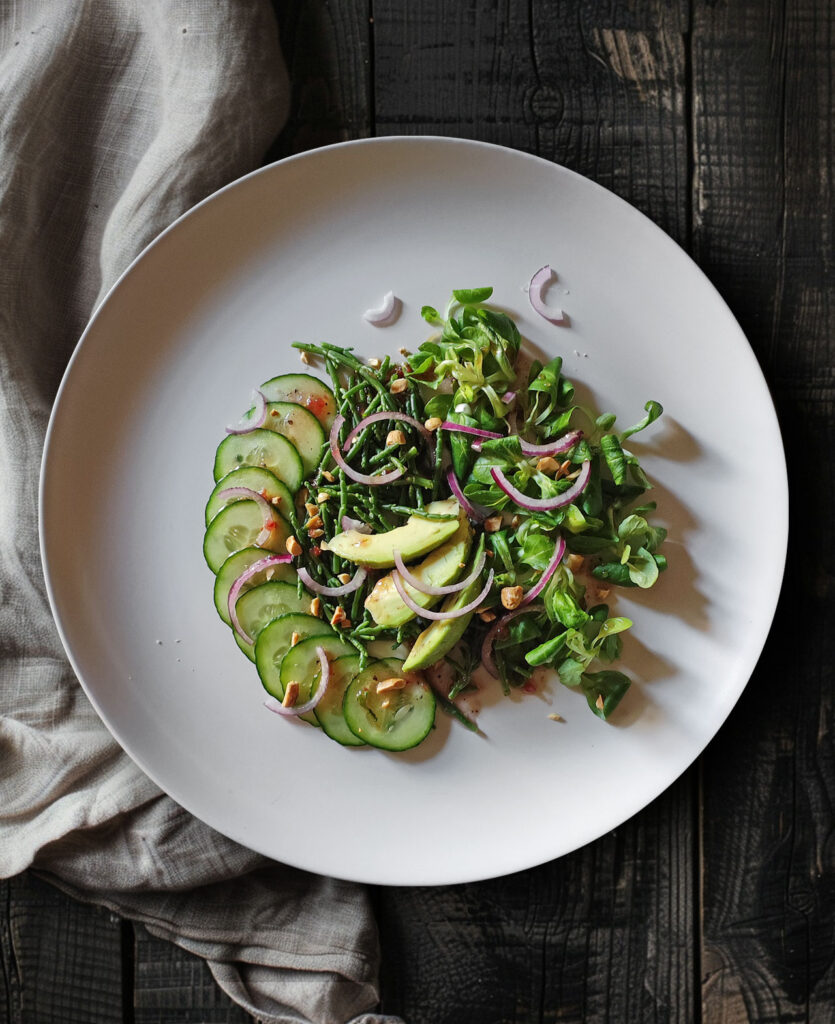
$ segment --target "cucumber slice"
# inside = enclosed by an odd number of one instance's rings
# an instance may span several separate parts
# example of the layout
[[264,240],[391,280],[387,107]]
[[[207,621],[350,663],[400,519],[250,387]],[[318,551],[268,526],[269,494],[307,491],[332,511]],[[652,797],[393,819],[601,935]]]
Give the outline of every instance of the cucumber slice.
[[[305,476],[310,476],[319,466],[326,434],[318,419],[302,405],[292,402],[274,401],[268,403],[266,419],[262,428],[277,432],[289,440],[297,450],[302,460]],[[243,421],[252,417],[254,410],[250,409]]]
[[380,681],[393,677],[403,677],[403,662],[397,659],[384,659],[371,663],[353,679],[346,690],[343,705],[343,714],[350,731],[370,745],[384,750],[401,751],[414,747],[424,740],[433,727],[435,715],[435,698],[431,689],[415,675],[407,675],[405,688],[378,694],[375,688]]
[[214,468],[214,480],[218,481],[229,473],[244,466],[254,466],[267,469],[284,482],[294,495],[305,476],[302,460],[293,444],[280,434],[268,429],[259,428],[244,434],[227,436],[219,445],[216,454]]
[[[264,557],[269,553],[258,547],[248,547],[229,556],[220,568],[215,579],[214,592],[215,605],[219,615],[226,624],[232,626],[228,610],[228,600],[229,592],[237,579],[247,568]],[[294,583],[297,577],[292,565],[272,565],[263,572],[255,575],[243,585],[240,596],[247,591],[267,580],[266,572],[272,571],[270,578],[285,582]]]
[[291,402],[301,405],[314,414],[325,430],[329,431],[336,414],[336,402],[333,392],[323,381],[308,374],[286,374],[274,378],[264,383],[260,389],[268,401]]
[[300,637],[297,643],[312,636],[336,636],[335,632],[327,622],[313,615],[301,613],[287,613],[267,624],[258,635],[255,645],[255,662],[260,679],[266,691],[280,701],[284,695],[284,689],[280,677],[280,666],[285,655],[294,645],[292,641],[295,633]]
[[265,496],[279,512],[285,513],[293,507],[293,496],[288,487],[271,472],[265,468],[245,466],[229,473],[218,481],[210,497],[206,507],[205,520],[207,526],[222,508],[240,499],[236,498],[222,498],[218,495],[225,489],[233,487],[247,487]]
[[365,742],[349,730],[342,711],[345,691],[360,668],[360,659],[357,654],[341,656],[330,664],[330,677],[328,689],[314,710],[315,717],[327,736],[344,746],[365,746]]
[[[282,660],[280,668],[280,680],[282,692],[286,691],[287,684],[293,679],[300,684],[298,703],[303,703],[310,698],[320,677],[320,666],[316,648],[320,646],[324,649],[330,663],[347,654],[356,653],[356,648],[344,641],[335,634],[331,636],[322,635],[309,637],[289,649]],[[301,716],[306,720],[319,726],[315,715],[312,711],[309,715]]]
[[[236,603],[236,611],[242,627],[249,636],[256,640],[262,629],[271,621],[289,613],[306,613],[309,607],[310,599],[308,593],[299,599],[296,585],[286,582],[271,580],[254,587],[241,595]],[[248,644],[234,631],[235,639],[241,649],[251,661],[255,660],[254,645]]]
[[[264,513],[260,504],[253,500],[244,499],[226,506],[212,520],[205,532],[203,551],[207,563],[215,574],[231,554],[253,545],[264,527]],[[271,511],[275,525],[263,547],[266,552],[285,552],[286,542],[292,531],[288,522],[277,512]]]

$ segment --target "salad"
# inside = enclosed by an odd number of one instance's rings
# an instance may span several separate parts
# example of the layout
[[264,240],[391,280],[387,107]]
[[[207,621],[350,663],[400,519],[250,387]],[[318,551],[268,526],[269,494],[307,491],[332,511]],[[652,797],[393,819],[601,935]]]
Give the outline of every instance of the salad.
[[[307,372],[277,376],[262,385],[240,423],[228,429],[215,454],[213,489],[206,506],[204,555],[215,576],[214,603],[241,650],[254,663],[271,711],[319,726],[328,737],[344,745],[403,750],[419,744],[432,730],[438,705],[473,730],[478,728],[462,702],[475,687],[472,674],[480,665],[506,692],[532,688],[531,676],[540,666],[555,670],[561,683],[583,694],[593,714],[608,719],[630,686],[629,678],[615,667],[630,619],[611,613],[608,600],[614,588],[651,588],[667,565],[659,549],[667,532],[651,520],[656,505],[644,497],[651,486],[627,440],[656,421],[663,407],[651,399],[634,425],[617,430],[614,416],[581,406],[559,356],[544,364],[524,357],[519,330],[510,315],[490,306],[492,288],[456,290],[443,314],[426,305],[420,312],[434,331],[413,353],[361,360],[349,347],[295,342],[303,362],[320,366],[328,380]],[[539,313],[558,324],[563,314],[545,307],[540,293],[544,268],[531,282],[530,300]],[[390,294],[381,308],[365,315],[384,324],[396,302]]]

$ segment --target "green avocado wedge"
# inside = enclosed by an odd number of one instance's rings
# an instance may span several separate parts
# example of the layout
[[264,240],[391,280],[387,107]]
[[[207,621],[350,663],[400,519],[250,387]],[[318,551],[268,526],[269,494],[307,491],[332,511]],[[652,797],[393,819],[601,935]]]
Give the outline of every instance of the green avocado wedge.
[[[445,656],[461,638],[470,624],[474,611],[457,618],[433,621],[418,637],[402,667],[406,672],[425,668],[435,663]],[[472,583],[457,594],[450,595],[441,607],[444,612],[461,608],[476,598],[484,584],[479,576]],[[474,567],[484,548],[484,537],[482,533],[476,546],[471,565]]]
[[[423,583],[435,586],[446,586],[459,578],[466,563],[472,541],[473,532],[465,513],[461,509],[458,528],[451,538],[433,551],[420,563],[409,568],[412,575]],[[397,592],[391,573],[379,579],[364,605],[378,625],[390,628],[396,628],[415,618],[415,614],[405,603]],[[440,597],[422,593],[404,582],[404,587],[411,598],[422,608],[428,608],[438,603]]]
[[392,568],[394,564],[394,551],[399,551],[406,563],[433,551],[452,537],[459,528],[459,504],[453,498],[430,503],[426,508],[427,512],[434,515],[448,515],[456,517],[446,520],[431,520],[416,514],[411,516],[404,525],[383,533],[375,534],[366,534],[351,530],[338,534],[328,542],[328,549],[340,557],[354,563],[373,568]]

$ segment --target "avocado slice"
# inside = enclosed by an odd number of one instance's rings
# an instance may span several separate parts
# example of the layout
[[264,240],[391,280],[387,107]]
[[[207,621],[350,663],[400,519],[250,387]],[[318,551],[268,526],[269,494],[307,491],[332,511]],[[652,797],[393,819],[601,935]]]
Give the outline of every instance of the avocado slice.
[[403,526],[378,534],[365,534],[352,530],[341,533],[328,542],[328,549],[347,561],[374,568],[390,568],[394,566],[393,551],[398,550],[406,562],[433,551],[451,537],[458,530],[460,509],[455,498],[430,503],[425,510],[430,513],[440,515],[454,515],[455,519],[443,520],[431,520],[413,514]]
[[[410,568],[410,572],[422,582],[436,586],[444,586],[456,580],[460,575],[469,553],[472,537],[472,530],[463,509],[460,514],[458,528],[451,538],[432,552],[419,564]],[[365,602],[365,606],[377,624],[388,627],[397,628],[415,617],[415,613],[406,605],[396,590],[391,573],[379,579]],[[430,607],[440,601],[439,597],[421,593],[404,582],[405,588],[414,601],[422,608]]]
[[[433,621],[418,637],[403,666],[404,672],[426,668],[443,658],[462,637],[470,623],[474,612],[470,613],[457,618]],[[458,593],[450,595],[442,606],[442,611],[450,611],[465,606],[477,596],[484,585],[484,581],[479,576],[468,586]],[[469,568],[474,567],[484,548],[484,535],[481,534]]]

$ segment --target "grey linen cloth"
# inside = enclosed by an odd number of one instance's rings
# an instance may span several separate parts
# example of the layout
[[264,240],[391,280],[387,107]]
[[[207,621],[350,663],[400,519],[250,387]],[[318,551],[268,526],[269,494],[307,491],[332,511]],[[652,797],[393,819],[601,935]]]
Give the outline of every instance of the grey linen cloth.
[[278,865],[229,841],[186,813],[144,776],[101,724],[65,660],[45,596],[37,543],[37,491],[40,457],[50,408],[64,366],[94,307],[130,260],[175,217],[219,187],[257,166],[287,116],[288,88],[272,10],[266,0],[0,0],[0,563],[0,878],[34,867],[71,893],[145,923],[150,930],[205,958],[220,985],[253,1015],[266,1022],[376,1022],[377,987],[378,941],[367,894],[362,888]]

